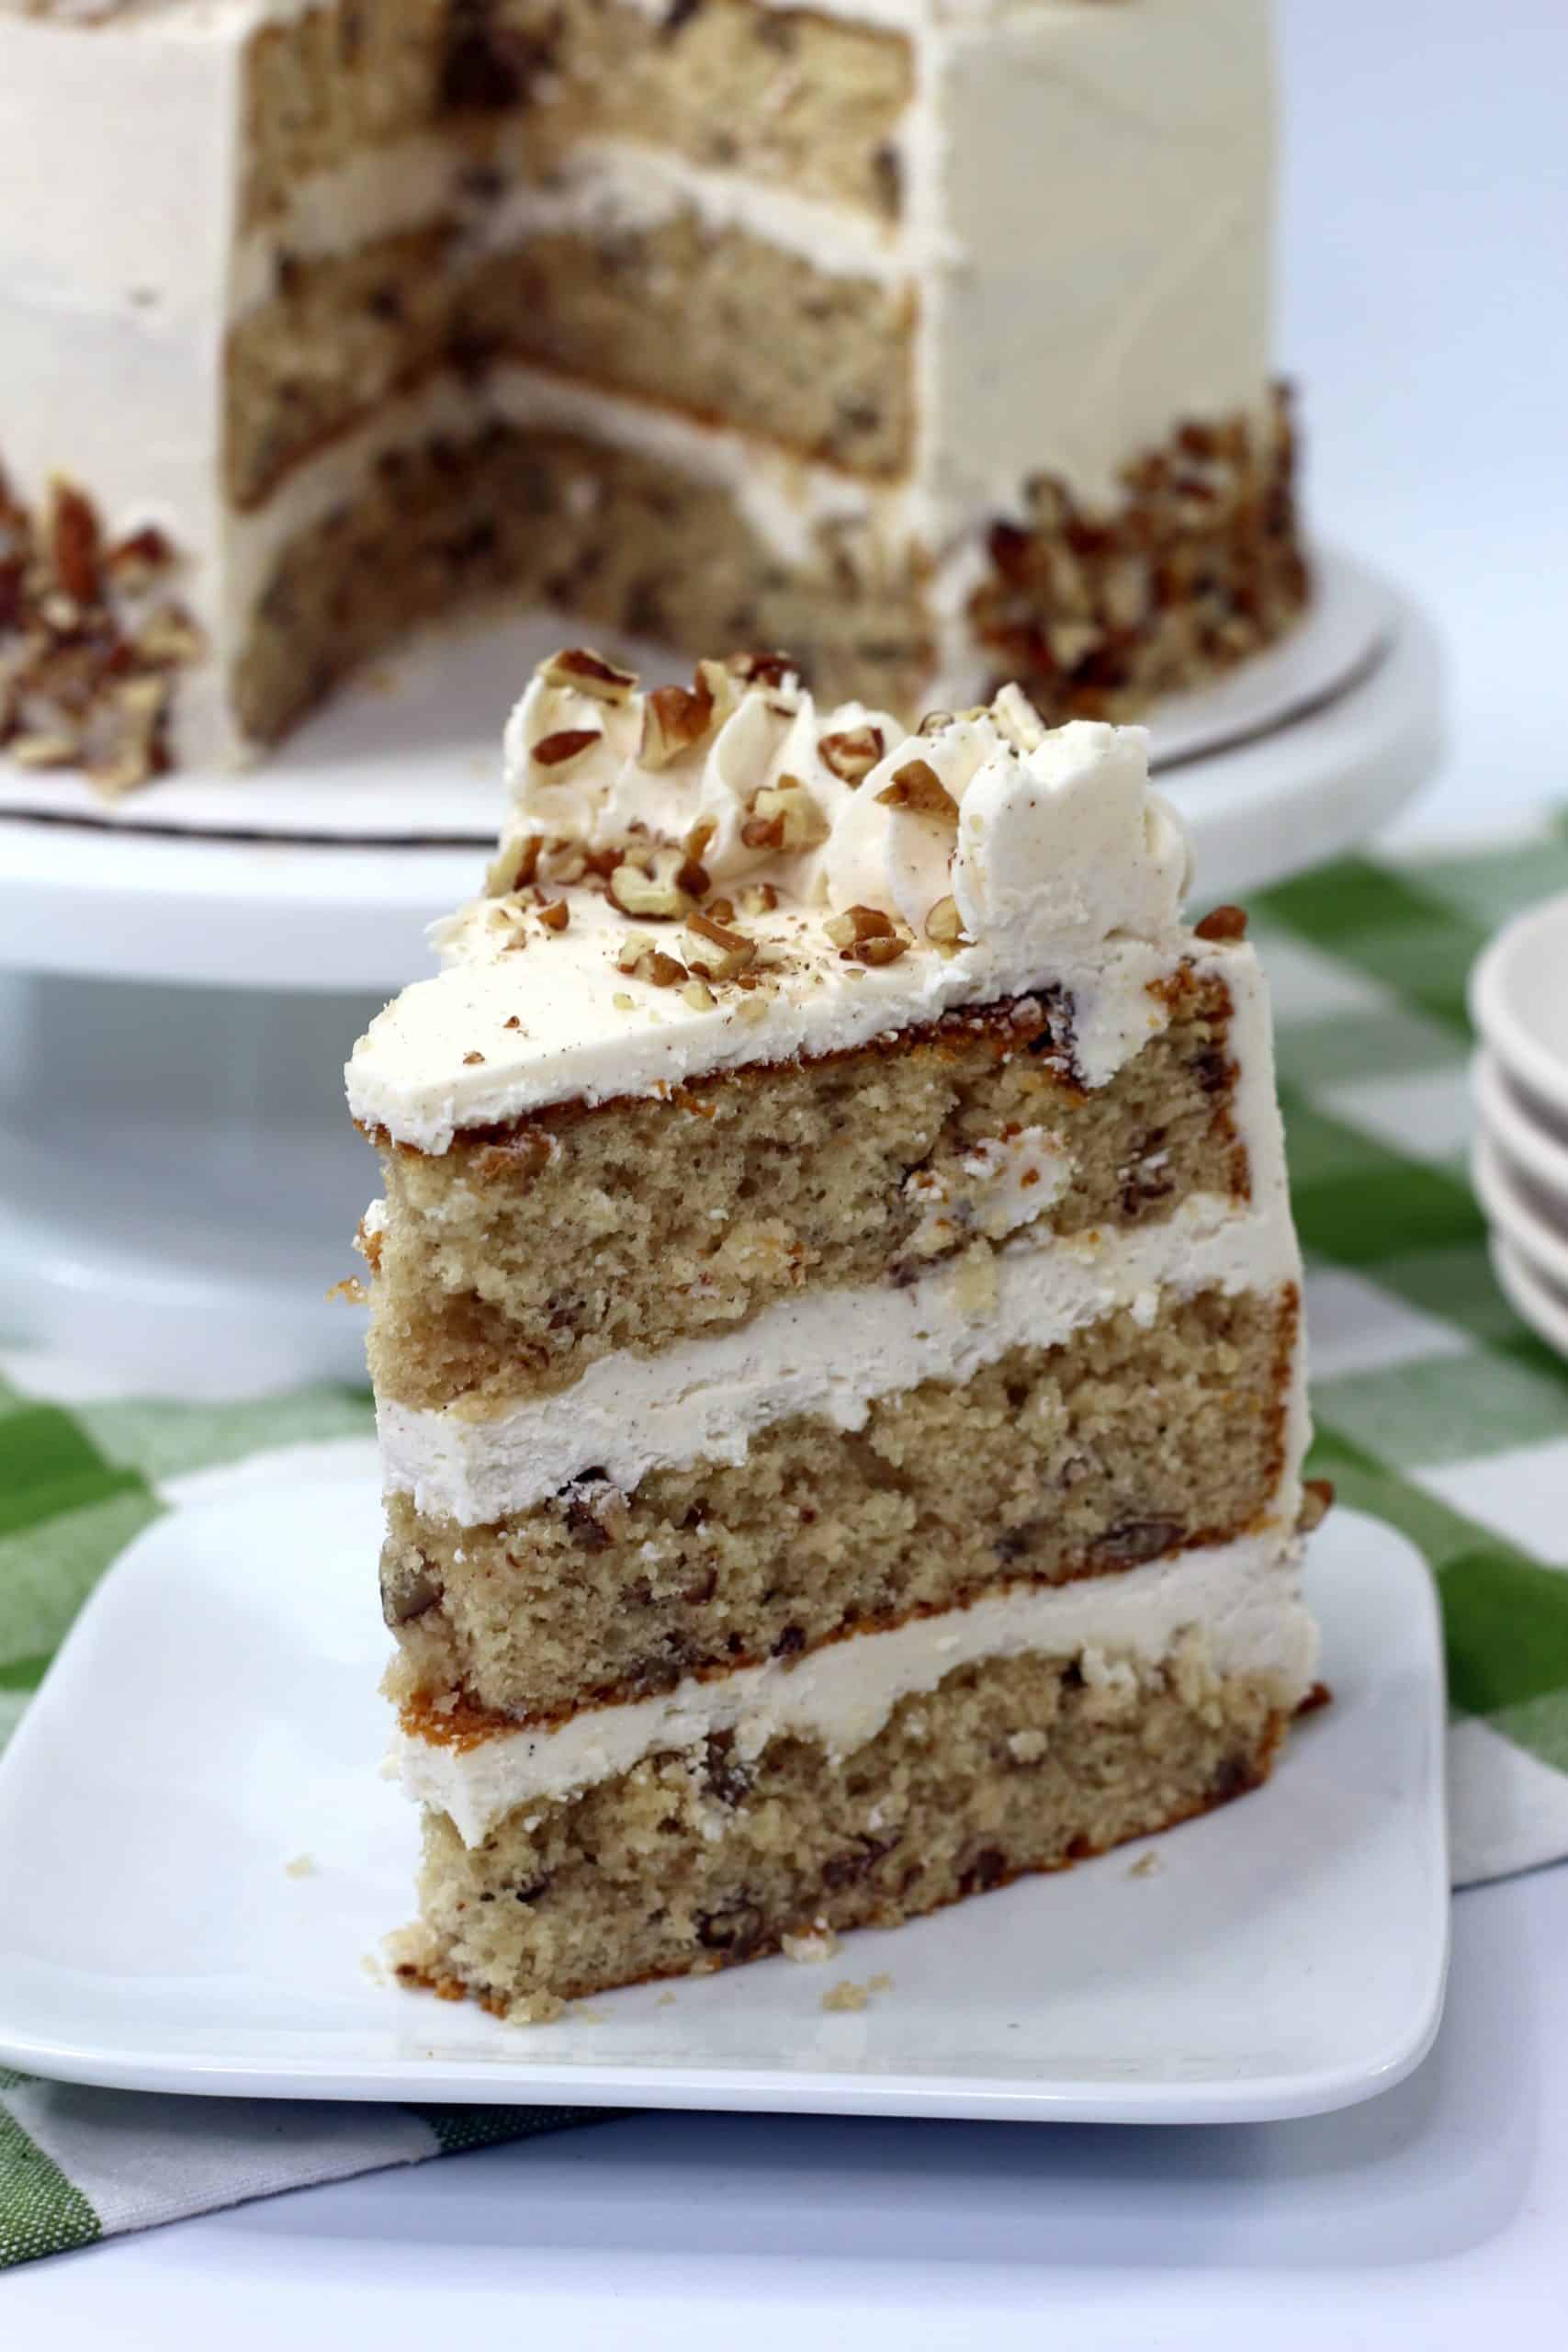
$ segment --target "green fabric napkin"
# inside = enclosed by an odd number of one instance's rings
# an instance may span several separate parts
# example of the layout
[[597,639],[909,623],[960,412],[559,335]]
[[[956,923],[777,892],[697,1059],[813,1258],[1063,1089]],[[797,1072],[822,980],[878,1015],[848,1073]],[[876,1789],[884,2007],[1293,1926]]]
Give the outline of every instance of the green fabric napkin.
[[[1464,982],[1473,956],[1512,912],[1568,883],[1568,820],[1523,841],[1422,858],[1344,861],[1254,901],[1252,918],[1274,984],[1280,1068],[1297,1216],[1306,1254],[1316,1435],[1313,1468],[1334,1478],[1343,1499],[1396,1524],[1424,1553],[1442,1595],[1452,1702],[1450,1770],[1455,1881],[1463,1884],[1568,1856],[1568,1367],[1517,1323],[1495,1288],[1464,1161],[1470,1127]],[[296,1475],[299,1447],[363,1440],[373,1426],[367,1398],[332,1388],[223,1408],[124,1398],[84,1371],[13,1351],[0,1388],[0,1740],[15,1724],[84,1599],[118,1554],[158,1515],[232,1482]],[[600,2118],[570,2109],[446,2109],[181,2098],[60,2086],[0,2074],[0,2266],[275,2190]]]

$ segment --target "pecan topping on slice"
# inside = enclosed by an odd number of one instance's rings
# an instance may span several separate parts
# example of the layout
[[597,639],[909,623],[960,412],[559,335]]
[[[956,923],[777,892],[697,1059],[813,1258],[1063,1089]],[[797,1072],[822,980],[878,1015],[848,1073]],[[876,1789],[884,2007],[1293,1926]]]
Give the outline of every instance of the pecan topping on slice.
[[699,672],[694,690],[675,686],[654,688],[645,700],[638,759],[643,767],[659,771],[701,742],[711,728],[715,713],[715,696]]
[[700,961],[691,958],[691,968],[705,978],[730,979],[749,967],[756,957],[756,943],[698,910],[687,919],[687,928],[702,942],[708,943],[716,954],[704,954]]
[[816,846],[827,839],[829,829],[822,809],[799,778],[784,773],[773,787],[761,787],[753,797],[750,814],[741,829],[741,841],[746,847],[796,853]]
[[1194,926],[1196,936],[1211,943],[1228,943],[1242,940],[1247,935],[1248,918],[1245,909],[1227,904],[1214,908]]
[[487,896],[505,896],[529,886],[535,879],[545,838],[542,834],[533,833],[505,842],[486,871],[485,883]]
[[824,927],[828,938],[840,950],[840,959],[874,967],[889,964],[908,953],[910,938],[897,931],[892,920],[879,910],[858,904],[829,921]]
[[546,768],[564,765],[577,759],[604,739],[599,729],[561,729],[547,735],[531,747],[530,758],[536,764]]
[[660,921],[675,920],[692,913],[708,884],[705,871],[673,848],[655,852],[649,871],[628,861],[616,865],[608,879],[608,895],[612,903],[623,912],[635,918]]
[[952,896],[945,896],[935,902],[927,914],[924,926],[926,937],[938,946],[944,948],[955,948],[961,942],[963,935],[962,919],[955,900]]
[[540,665],[537,674],[547,685],[564,690],[573,690],[615,707],[626,704],[635,691],[638,682],[636,673],[622,670],[591,649],[580,648],[560,650]]
[[818,742],[818,753],[831,774],[852,786],[857,786],[884,755],[885,744],[881,729],[868,723],[858,727],[824,735]]
[[956,821],[958,806],[927,760],[917,758],[903,764],[896,773],[890,784],[875,796],[879,804]]
[[727,666],[731,675],[746,683],[780,689],[799,675],[795,663],[786,654],[776,651],[749,651],[737,653],[729,657]]

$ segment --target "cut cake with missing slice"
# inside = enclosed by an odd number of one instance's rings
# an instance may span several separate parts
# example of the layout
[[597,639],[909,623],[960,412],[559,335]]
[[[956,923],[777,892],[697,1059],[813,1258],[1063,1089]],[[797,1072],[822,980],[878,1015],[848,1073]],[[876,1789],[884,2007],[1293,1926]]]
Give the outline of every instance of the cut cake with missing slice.
[[1055,717],[1128,718],[1285,639],[1310,601],[1292,407],[1273,381],[1274,97],[1269,0],[0,0],[0,751],[28,771],[82,768],[105,791],[261,757],[351,673],[464,611],[557,609],[684,654],[784,640],[824,695],[862,695],[914,715],[1017,676]]
[[858,703],[821,716],[782,656],[700,663],[692,687],[655,690],[581,650],[544,664],[507,729],[510,818],[487,894],[444,926],[445,971],[403,991],[354,1050],[351,1109],[382,1152],[386,1193],[364,1226],[389,1521],[381,1573],[402,1781],[426,1817],[421,1923],[402,1939],[403,1973],[528,2018],[605,1986],[731,1964],[819,1929],[888,1924],[1184,1819],[1260,1782],[1313,1679],[1316,1636],[1298,1594],[1304,1419],[1299,1288],[1261,973],[1237,920],[1181,926],[1188,853],[1174,814],[1148,787],[1142,732],[1083,721],[1050,732],[1017,689],[915,733]]

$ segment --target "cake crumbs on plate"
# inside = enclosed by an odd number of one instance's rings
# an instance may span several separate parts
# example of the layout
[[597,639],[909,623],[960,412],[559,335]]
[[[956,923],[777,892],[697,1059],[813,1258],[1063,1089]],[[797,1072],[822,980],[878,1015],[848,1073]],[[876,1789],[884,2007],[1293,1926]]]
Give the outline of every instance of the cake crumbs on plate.
[[835,2013],[862,2011],[868,2007],[874,1996],[892,1990],[894,1979],[886,1972],[877,1972],[863,1985],[848,1979],[841,1980],[821,1996],[821,2006],[825,2012]]
[[302,1852],[288,1860],[284,1865],[285,1875],[297,1880],[318,1875],[318,1867],[312,1856],[307,1852]]
[[825,1920],[818,1919],[807,1930],[797,1933],[785,1933],[782,1939],[782,1949],[787,1958],[799,1963],[817,1963],[833,1956],[839,1949],[839,1938]]
[[1130,1878],[1146,1879],[1161,1873],[1165,1866],[1162,1859],[1156,1851],[1150,1850],[1131,1865],[1125,1874]]

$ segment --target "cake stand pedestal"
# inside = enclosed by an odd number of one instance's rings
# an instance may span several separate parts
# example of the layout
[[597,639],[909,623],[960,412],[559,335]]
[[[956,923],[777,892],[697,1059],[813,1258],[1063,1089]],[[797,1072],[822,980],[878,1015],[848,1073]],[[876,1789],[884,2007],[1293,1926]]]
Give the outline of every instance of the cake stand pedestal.
[[[275,772],[238,781],[171,780],[107,818],[68,786],[0,775],[0,1339],[42,1341],[141,1385],[230,1395],[309,1379],[362,1377],[362,1317],[324,1293],[356,1266],[349,1244],[376,1174],[343,1109],[342,1065],[355,1038],[390,992],[430,967],[424,925],[475,890],[499,799],[493,771],[502,718],[536,650],[514,626],[495,639],[454,644],[435,667],[412,665],[406,687],[335,709]],[[1427,780],[1440,752],[1440,661],[1431,631],[1412,601],[1347,558],[1327,558],[1311,662],[1286,648],[1206,696],[1167,707],[1153,732],[1158,780],[1192,829],[1203,906],[1238,898],[1345,851],[1383,825]]]

